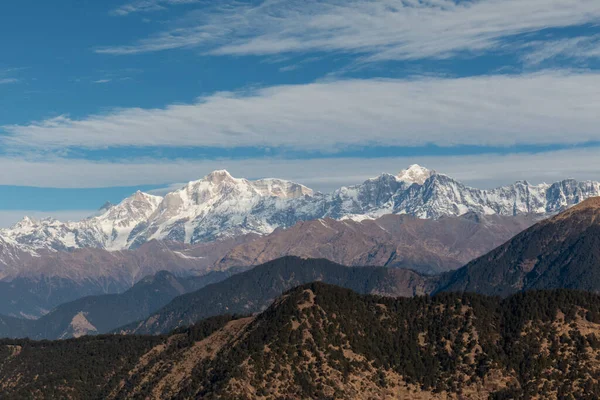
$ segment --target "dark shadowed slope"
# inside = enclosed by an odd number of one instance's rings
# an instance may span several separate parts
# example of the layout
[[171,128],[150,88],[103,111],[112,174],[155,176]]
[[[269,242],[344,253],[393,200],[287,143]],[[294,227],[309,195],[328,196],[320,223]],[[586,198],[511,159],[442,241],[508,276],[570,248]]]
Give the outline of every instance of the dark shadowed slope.
[[51,312],[38,320],[32,321],[6,317],[0,320],[0,337],[28,337],[34,339],[61,339],[86,335],[106,333],[116,328],[144,318],[165,305],[178,296],[201,288],[209,284],[221,281],[229,277],[239,269],[233,269],[223,272],[212,272],[204,276],[183,278],[175,276],[167,271],[163,271],[143,279],[123,294],[106,295],[85,297],[59,306]]
[[532,289],[567,288],[592,291],[596,292],[600,291],[600,198],[592,198],[550,219],[540,222],[489,253],[471,262],[461,269],[446,276],[444,282],[438,290],[453,291],[466,291],[503,296],[520,291]]
[[285,291],[299,285],[314,281],[320,281],[348,288],[360,293],[373,293],[394,296],[410,296],[428,293],[435,287],[436,278],[423,276],[409,270],[367,267],[347,267],[322,259],[303,259],[295,257],[286,257],[263,264],[246,272],[235,275],[219,283],[208,286],[195,292],[178,297],[166,306],[142,322],[135,323],[118,330],[119,332],[141,334],[153,334],[166,333],[178,327],[190,325],[204,318],[222,314],[247,314],[259,312],[268,307],[275,298]]

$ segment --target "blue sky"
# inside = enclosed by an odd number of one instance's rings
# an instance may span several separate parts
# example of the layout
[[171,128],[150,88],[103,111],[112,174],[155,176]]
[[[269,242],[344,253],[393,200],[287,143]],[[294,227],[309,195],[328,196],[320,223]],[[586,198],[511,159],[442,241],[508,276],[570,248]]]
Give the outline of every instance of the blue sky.
[[600,4],[595,0],[286,0],[247,1],[161,0],[57,1],[26,0],[0,5],[0,227],[16,221],[24,214],[79,219],[108,201],[116,202],[138,189],[159,193],[222,167],[246,178],[274,176],[296,180],[322,191],[357,182],[384,171],[394,173],[415,161],[477,186],[490,187],[523,178],[535,183],[571,177],[600,180]]

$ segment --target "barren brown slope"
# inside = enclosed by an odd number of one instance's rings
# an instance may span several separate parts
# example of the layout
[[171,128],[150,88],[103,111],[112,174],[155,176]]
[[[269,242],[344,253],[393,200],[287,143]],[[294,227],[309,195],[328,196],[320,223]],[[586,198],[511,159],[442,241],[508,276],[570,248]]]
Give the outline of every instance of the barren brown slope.
[[112,252],[101,249],[89,248],[79,249],[68,252],[61,251],[57,252],[43,251],[39,257],[28,257],[12,268],[12,274],[4,277],[4,281],[17,277],[31,277],[50,276],[77,281],[95,280],[120,283],[122,287],[128,288],[144,277],[165,270],[179,275],[192,274],[202,274],[211,270],[214,263],[233,247],[248,240],[252,240],[255,236],[243,236],[237,238],[194,245],[190,245],[174,242],[151,241],[133,250],[116,251]]
[[217,263],[217,268],[224,269],[231,266],[256,265],[284,256],[291,255],[309,258],[325,258],[343,265],[354,266],[386,266],[412,269],[424,273],[435,273],[457,269],[473,259],[482,255],[505,242],[534,223],[533,217],[523,216],[511,217],[475,215],[471,213],[458,217],[448,217],[437,220],[421,219],[405,215],[387,215],[375,220],[366,220],[359,222],[348,220],[341,221],[330,219],[301,222],[286,230],[277,230],[273,234],[236,246]]

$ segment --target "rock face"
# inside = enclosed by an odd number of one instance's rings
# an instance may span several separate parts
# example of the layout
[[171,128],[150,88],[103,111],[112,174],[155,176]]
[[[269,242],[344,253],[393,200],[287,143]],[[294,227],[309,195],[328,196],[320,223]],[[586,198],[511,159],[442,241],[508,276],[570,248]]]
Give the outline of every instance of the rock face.
[[374,220],[353,221],[348,219],[340,221],[328,218],[302,222],[288,229],[279,229],[271,234],[240,244],[227,253],[215,266],[219,269],[225,269],[232,266],[249,265],[256,265],[285,256],[296,256],[306,258],[323,258],[348,266],[382,266],[411,269],[421,273],[432,274],[456,269],[502,244],[534,223],[534,217],[523,215],[516,216],[482,215],[469,213],[458,217],[444,217],[437,220],[421,219],[406,215],[387,215]]
[[600,298],[594,294],[561,290],[530,292],[503,299],[472,294],[448,294],[408,299],[361,295],[346,289],[319,283],[311,283],[286,292],[261,314],[244,318],[228,316],[214,317],[166,336],[101,336],[54,342],[39,342],[24,340],[5,340],[0,343],[0,389],[7,398],[197,399],[358,399],[555,399],[561,398],[598,399],[600,394],[597,378],[600,374]]
[[139,192],[117,205],[108,204],[101,215],[76,222],[62,222],[50,219],[36,221],[26,218],[12,228],[0,230],[0,237],[3,241],[24,251],[35,252],[40,249],[65,250],[88,247],[116,250],[134,248],[153,239],[197,243],[247,234],[267,235],[278,228],[289,228],[298,222],[323,218],[361,220],[377,218],[387,214],[406,214],[420,218],[437,219],[447,216],[457,216],[472,212],[480,214],[510,216],[528,214],[547,216],[579,203],[587,198],[600,195],[600,184],[596,182],[581,182],[567,180],[551,184],[532,185],[525,181],[492,190],[482,190],[468,187],[445,175],[414,165],[396,175],[384,174],[355,186],[341,188],[329,194],[316,193],[301,184],[275,179],[265,179],[254,181],[233,178],[227,171],[216,171],[163,197],[159,197]]
[[592,198],[552,218],[543,221],[522,232],[503,245],[483,256],[471,262],[463,268],[446,276],[447,282],[439,289],[449,291],[468,291],[505,296],[519,291],[533,289],[566,288],[600,292],[600,198]]

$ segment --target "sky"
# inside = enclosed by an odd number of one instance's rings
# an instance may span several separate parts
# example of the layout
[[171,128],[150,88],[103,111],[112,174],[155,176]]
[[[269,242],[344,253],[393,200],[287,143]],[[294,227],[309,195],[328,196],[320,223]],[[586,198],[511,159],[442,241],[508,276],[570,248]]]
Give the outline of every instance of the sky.
[[600,3],[596,0],[410,0],[130,0],[23,0],[0,5],[0,228],[27,216],[78,219],[93,213],[106,201],[117,202],[139,189],[160,195],[218,169],[228,169],[234,176],[249,178],[275,177],[294,180],[323,192],[359,182],[383,172],[396,173],[414,162],[452,176],[472,186],[487,188],[525,179],[535,184],[568,178],[600,180]]

